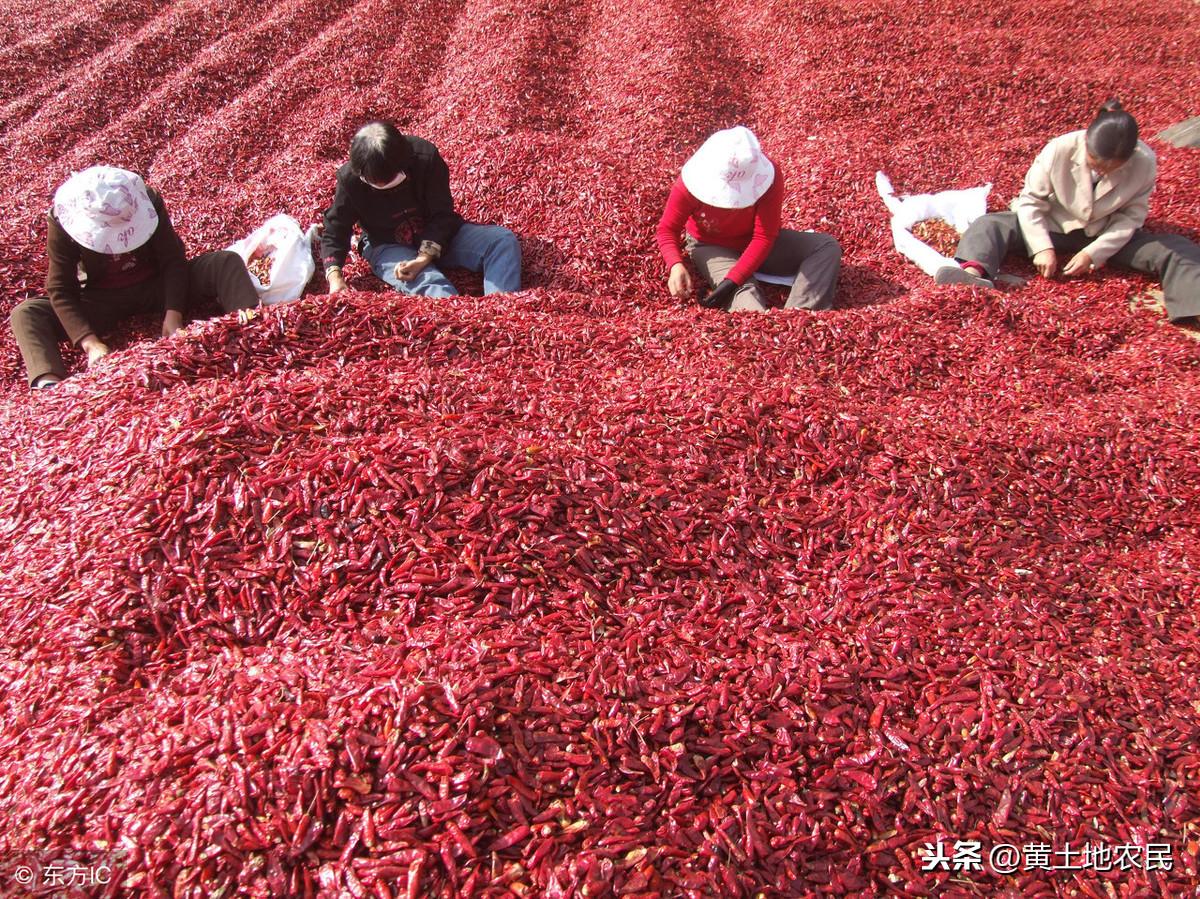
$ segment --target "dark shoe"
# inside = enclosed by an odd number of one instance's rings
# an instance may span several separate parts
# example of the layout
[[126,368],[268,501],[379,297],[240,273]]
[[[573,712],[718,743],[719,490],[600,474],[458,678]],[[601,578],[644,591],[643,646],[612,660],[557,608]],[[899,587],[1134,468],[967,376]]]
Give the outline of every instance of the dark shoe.
[[975,275],[963,268],[956,266],[943,266],[936,271],[935,282],[940,285],[956,284],[996,290],[995,284],[990,280]]
[[32,390],[42,390],[54,387],[62,381],[59,377],[51,374],[52,375],[43,375],[38,378],[31,387]]

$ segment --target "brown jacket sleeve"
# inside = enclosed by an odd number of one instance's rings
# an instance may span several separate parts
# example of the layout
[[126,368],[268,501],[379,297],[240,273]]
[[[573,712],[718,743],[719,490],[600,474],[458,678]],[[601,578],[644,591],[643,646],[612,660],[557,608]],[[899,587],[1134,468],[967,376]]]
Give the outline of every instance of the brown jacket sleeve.
[[174,229],[160,195],[152,189],[147,189],[159,218],[159,225],[149,241],[156,255],[163,288],[164,310],[186,313],[189,280],[185,249],[182,241]]
[[81,289],[78,274],[78,266],[81,256],[81,247],[72,240],[51,214],[48,218],[47,250],[48,266],[45,287],[52,307],[72,343],[77,345],[85,337],[94,332],[85,315],[80,298]]

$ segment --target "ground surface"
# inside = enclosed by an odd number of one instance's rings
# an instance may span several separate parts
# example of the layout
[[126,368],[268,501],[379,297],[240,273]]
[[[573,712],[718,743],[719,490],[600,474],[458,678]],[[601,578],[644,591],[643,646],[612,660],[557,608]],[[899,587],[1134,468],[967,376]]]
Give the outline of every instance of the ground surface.
[[[515,297],[428,302],[388,296],[357,262],[350,294],[271,310],[246,325],[222,319],[160,343],[146,321],[115,342],[130,347],[48,395],[27,396],[12,343],[0,344],[0,673],[0,836],[5,849],[117,849],[123,887],[187,895],[739,895],[844,892],[1178,895],[1196,885],[1200,773],[1197,344],[1126,298],[1147,283],[1118,273],[987,296],[936,287],[892,250],[873,174],[883,168],[902,193],[993,183],[992,207],[1006,206],[1044,140],[1084,124],[1099,101],[1117,92],[1151,135],[1194,113],[1200,92],[1200,12],[1194,4],[546,2],[87,2],[62,6],[8,0],[21,34],[0,51],[2,310],[40,289],[47,198],[71,170],[106,161],[146,171],[192,251],[224,246],[281,209],[308,223],[323,209],[355,124],[381,114],[440,145],[467,215],[520,233],[531,291]],[[739,122],[754,128],[787,177],[786,223],[833,232],[847,251],[837,311],[732,318],[668,299],[651,231],[677,168],[708,132]],[[1168,845],[1172,870],[1114,869],[921,872],[921,846],[938,840],[1053,847]],[[1197,152],[1154,142],[1161,166],[1152,222],[1196,236]]]
[[1196,148],[1200,146],[1200,115],[1182,122],[1177,123],[1164,130],[1158,137],[1176,146]]

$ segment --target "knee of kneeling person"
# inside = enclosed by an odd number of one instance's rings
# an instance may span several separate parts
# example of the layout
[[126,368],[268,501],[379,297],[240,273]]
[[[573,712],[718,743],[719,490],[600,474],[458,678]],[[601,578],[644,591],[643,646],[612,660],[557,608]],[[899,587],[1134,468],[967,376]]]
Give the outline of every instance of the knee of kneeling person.
[[221,250],[214,253],[217,262],[222,268],[231,271],[236,268],[246,270],[245,262],[237,253],[227,250]]
[[37,301],[33,299],[27,299],[15,307],[10,314],[9,319],[10,327],[15,329],[24,323],[28,322],[36,316],[36,311]]
[[1179,234],[1165,234],[1158,239],[1163,250],[1172,254],[1190,257],[1194,259],[1200,259],[1200,245]]
[[507,228],[500,226],[496,226],[496,231],[494,236],[493,245],[498,248],[511,252],[520,253],[520,244],[514,232]]
[[[1172,261],[1182,256],[1187,257],[1190,241],[1178,235],[1164,234],[1157,235],[1134,250],[1130,262],[1134,268],[1140,268],[1157,271],[1160,275]],[[1122,258],[1116,258],[1113,262],[1120,262]],[[1130,255],[1129,250],[1124,250],[1125,255]]]

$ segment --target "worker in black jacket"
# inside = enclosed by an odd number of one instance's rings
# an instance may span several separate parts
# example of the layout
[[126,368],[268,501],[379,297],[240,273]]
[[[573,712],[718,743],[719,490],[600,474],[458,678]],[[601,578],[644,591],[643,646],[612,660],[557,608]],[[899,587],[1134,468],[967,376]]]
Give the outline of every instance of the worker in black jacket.
[[334,201],[325,214],[321,253],[331,294],[346,288],[342,272],[356,223],[364,231],[359,250],[377,276],[399,291],[436,297],[453,296],[458,292],[438,266],[483,272],[485,293],[506,293],[520,290],[521,251],[515,235],[506,228],[467,223],[456,213],[449,187],[449,170],[433,144],[419,137],[402,135],[390,122],[376,121],[362,126],[351,141],[350,160],[338,170]]

